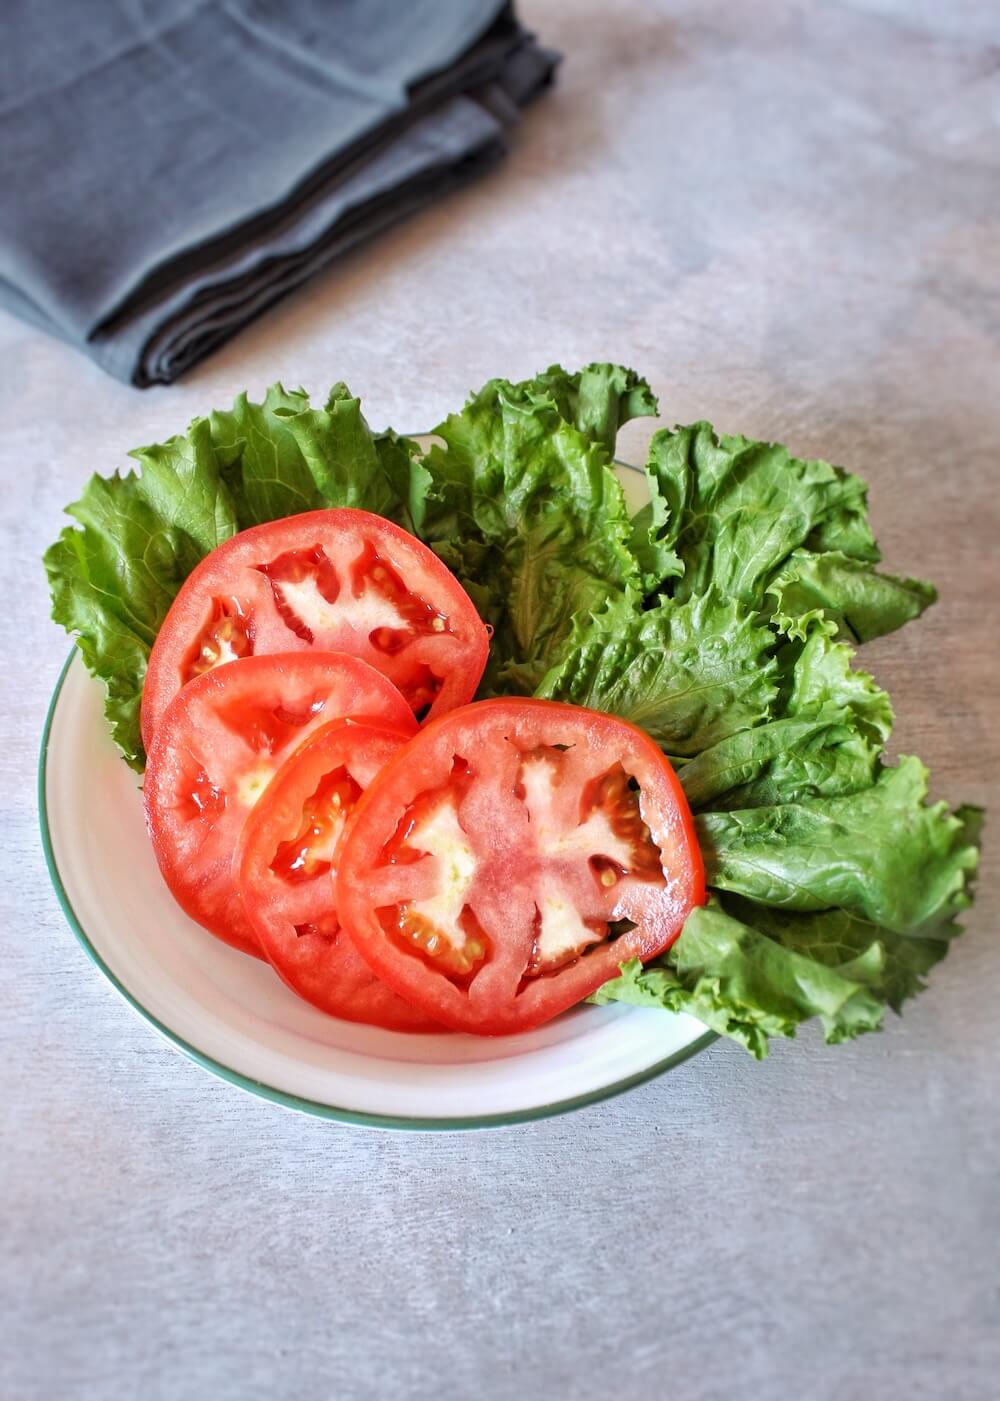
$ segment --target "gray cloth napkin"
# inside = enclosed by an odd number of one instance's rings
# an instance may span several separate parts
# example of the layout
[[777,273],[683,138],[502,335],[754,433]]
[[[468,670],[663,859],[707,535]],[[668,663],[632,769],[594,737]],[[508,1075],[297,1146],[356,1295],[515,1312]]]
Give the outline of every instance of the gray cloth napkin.
[[87,0],[6,0],[0,60],[0,304],[76,345],[114,376],[141,386],[171,382],[281,296],[345,251],[497,161],[521,106],[549,81],[558,56],[538,46],[502,0]]

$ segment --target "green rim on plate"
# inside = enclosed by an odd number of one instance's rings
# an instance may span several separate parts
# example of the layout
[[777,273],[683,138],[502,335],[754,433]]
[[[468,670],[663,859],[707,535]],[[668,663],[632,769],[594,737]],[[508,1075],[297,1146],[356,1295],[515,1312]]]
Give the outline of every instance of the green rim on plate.
[[564,1114],[613,1097],[659,1076],[701,1051],[718,1038],[712,1030],[650,1068],[593,1092],[534,1108],[498,1114],[438,1119],[418,1119],[365,1113],[306,1099],[249,1077],[216,1060],[171,1030],[133,996],[103,959],[78,918],[64,886],[55,859],[49,827],[46,782],[49,737],[65,678],[77,650],[73,647],[60,672],[47,713],[41,741],[38,771],[38,800],[42,845],[51,881],[68,922],[85,952],[130,1007],[175,1047],[210,1073],[267,1101],[321,1118],[360,1127],[414,1131],[455,1131],[510,1126]]

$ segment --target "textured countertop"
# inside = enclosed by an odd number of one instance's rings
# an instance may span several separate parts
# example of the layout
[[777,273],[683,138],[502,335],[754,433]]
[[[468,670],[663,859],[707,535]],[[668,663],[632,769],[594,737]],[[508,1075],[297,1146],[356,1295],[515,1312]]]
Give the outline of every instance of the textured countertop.
[[[811,1029],[760,1065],[724,1041],[646,1088],[572,1116],[484,1135],[411,1136],[352,1130],[282,1111],[215,1080],[174,1052],[124,1006],[75,944],[47,880],[38,841],[34,781],[38,735],[67,643],[49,621],[39,557],[88,473],[123,464],[125,449],[180,429],[192,415],[277,379],[319,391],[341,377],[363,395],[371,422],[412,430],[431,423],[490,374],[524,375],[555,360],[624,359],[649,376],[670,420],[699,417],[839,462],[867,477],[887,568],[933,577],[943,596],[922,622],[864,651],[898,706],[897,746],[931,763],[936,795],[1000,805],[998,622],[1000,511],[1000,17],[989,3],[894,0],[531,4],[524,13],[567,56],[557,89],[529,113],[502,170],[381,239],[266,317],[176,388],[140,393],[108,380],[76,353],[11,320],[0,319],[3,723],[0,757],[0,1130],[2,1134],[0,1392],[5,1401],[210,1398],[214,1401],[585,1398],[995,1401],[1000,1385],[1000,892],[990,831],[978,907],[930,991],[879,1036],[828,1049]],[[624,449],[641,454],[650,426],[629,427]]]

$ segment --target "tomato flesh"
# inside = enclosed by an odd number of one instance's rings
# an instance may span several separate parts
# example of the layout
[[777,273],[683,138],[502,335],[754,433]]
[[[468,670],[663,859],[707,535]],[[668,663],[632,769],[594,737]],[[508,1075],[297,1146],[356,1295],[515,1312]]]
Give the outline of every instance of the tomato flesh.
[[369,636],[377,650],[391,655],[400,651],[416,635],[431,635],[451,632],[446,614],[408,589],[401,576],[370,540],[350,568],[353,597],[358,598],[370,591],[382,597],[398,615],[399,625],[377,627]]
[[[404,949],[417,951],[430,966],[456,978],[469,978],[488,957],[490,946],[489,940],[470,906],[464,904],[453,924],[449,922],[452,934],[447,933],[448,924],[443,926],[408,903],[402,903],[393,909],[379,912],[380,923],[388,935]],[[456,930],[462,936],[457,940],[453,937]]]
[[359,800],[340,855],[337,896],[340,920],[373,970],[409,1001],[443,1024],[483,1034],[498,1034],[535,1027],[589,995],[628,959],[654,957],[676,938],[691,907],[704,901],[704,872],[689,810],[672,768],[650,739],[622,720],[554,702],[498,700],[463,707],[426,728],[387,765]]
[[270,868],[280,879],[291,882],[312,880],[331,870],[334,852],[348,815],[360,797],[361,787],[342,764],[322,777],[315,792],[303,803],[302,821],[298,832],[278,845]]
[[213,597],[209,620],[199,634],[193,647],[189,648],[187,658],[182,668],[184,684],[219,665],[251,655],[253,651],[253,641],[247,621],[242,614],[238,602]]
[[215,668],[194,679],[179,692],[165,712],[149,755],[144,784],[145,814],[161,871],[176,900],[191,916],[220,937],[247,952],[257,952],[257,942],[234,883],[233,858],[244,822],[286,759],[320,726],[347,717],[376,720],[403,734],[416,728],[411,711],[389,680],[356,657],[316,652],[246,657],[239,665]]
[[240,893],[258,944],[281,977],[294,991],[330,1015],[403,1031],[441,1030],[427,1016],[396,995],[374,975],[340,927],[334,896],[338,847],[347,821],[363,790],[406,740],[404,734],[371,724],[332,724],[321,726],[287,761],[247,820],[241,836],[238,863]]
[[314,632],[295,609],[296,597],[308,596],[311,589],[322,602],[332,605],[336,603],[340,593],[340,581],[322,546],[316,545],[311,548],[290,550],[271,561],[255,566],[269,581],[276,610],[284,623],[294,635],[311,646],[315,640]]
[[392,839],[383,848],[382,859],[390,865],[412,865],[438,844],[448,850],[450,882],[445,891],[426,900],[406,901],[378,911],[379,922],[389,938],[404,950],[417,953],[427,965],[457,979],[468,979],[487,958],[490,946],[488,937],[464,897],[477,862],[458,821],[457,805],[471,783],[471,771],[464,765],[439,789],[423,793],[404,814]]
[[251,656],[312,650],[345,652],[362,658],[389,678],[404,695],[417,718],[440,714],[469,700],[478,684],[488,653],[488,632],[464,590],[443,563],[422,543],[387,520],[367,512],[347,508],[305,513],[246,530],[218,547],[190,575],[176,597],[153,645],[142,700],[142,732],[147,751],[166,707],[179,690],[205,672]]

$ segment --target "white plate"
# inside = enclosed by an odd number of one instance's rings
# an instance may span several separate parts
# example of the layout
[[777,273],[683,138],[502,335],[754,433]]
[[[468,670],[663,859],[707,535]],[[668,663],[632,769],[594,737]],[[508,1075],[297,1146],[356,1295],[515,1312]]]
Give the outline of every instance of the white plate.
[[[508,1124],[560,1113],[614,1095],[658,1075],[709,1045],[715,1036],[691,1016],[624,1007],[581,1007],[530,1033],[495,1039],[457,1035],[408,1035],[331,1019],[298,998],[264,965],[213,938],[176,907],[159,874],[145,829],[138,777],[120,760],[102,714],[103,693],[74,650],[57,684],[43,735],[39,774],[39,800],[43,843],[51,876],[69,922],[88,954],[132,1007],[172,1043],[208,1070],[262,1097],[302,1111],[355,1124],[412,1129],[460,1129]],[[629,472],[630,497],[643,479]]]

